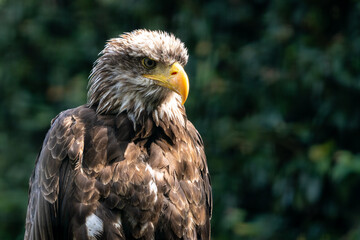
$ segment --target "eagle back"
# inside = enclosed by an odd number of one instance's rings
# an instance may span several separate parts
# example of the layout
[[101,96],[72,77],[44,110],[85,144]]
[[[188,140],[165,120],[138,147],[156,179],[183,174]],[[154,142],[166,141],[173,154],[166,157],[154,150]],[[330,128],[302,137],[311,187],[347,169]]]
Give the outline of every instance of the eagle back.
[[60,113],[53,121],[37,160],[37,164],[30,182],[30,192],[25,239],[193,239],[209,239],[212,202],[210,180],[201,137],[191,123],[187,119],[185,127],[175,122],[163,120],[154,121],[151,117],[144,117],[143,124],[134,126],[126,113],[115,115],[100,115],[86,105]]

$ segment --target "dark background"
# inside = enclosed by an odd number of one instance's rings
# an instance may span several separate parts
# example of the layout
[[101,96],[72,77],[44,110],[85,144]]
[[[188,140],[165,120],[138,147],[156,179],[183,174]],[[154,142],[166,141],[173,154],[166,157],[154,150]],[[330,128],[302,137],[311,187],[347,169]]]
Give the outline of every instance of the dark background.
[[242,0],[182,1],[138,0],[127,1],[105,0],[75,0],[41,1],[0,0],[0,240],[22,239],[27,201],[28,179],[34,166],[34,162],[52,118],[63,110],[86,103],[87,78],[93,63],[107,40],[123,32],[139,28],[158,29],[172,32],[184,41],[189,50],[190,59],[186,69],[191,83],[189,99],[186,103],[188,116],[203,136],[213,183],[214,206],[212,224],[212,239],[292,239],[301,240],[360,239],[360,2],[353,0],[273,0]]

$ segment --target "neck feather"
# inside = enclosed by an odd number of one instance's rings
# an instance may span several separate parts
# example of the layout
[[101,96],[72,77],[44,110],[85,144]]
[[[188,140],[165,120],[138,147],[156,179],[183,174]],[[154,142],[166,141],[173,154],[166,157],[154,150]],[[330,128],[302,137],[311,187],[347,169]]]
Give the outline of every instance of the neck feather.
[[185,110],[181,102],[181,97],[176,93],[170,90],[152,83],[149,79],[149,84],[140,86],[126,81],[126,79],[113,81],[91,79],[89,87],[88,100],[89,105],[95,107],[98,114],[115,114],[117,115],[126,112],[129,118],[133,123],[135,130],[137,125],[142,125],[147,118],[151,117],[157,127],[161,122],[168,121],[179,124],[184,127],[185,126],[186,118]]

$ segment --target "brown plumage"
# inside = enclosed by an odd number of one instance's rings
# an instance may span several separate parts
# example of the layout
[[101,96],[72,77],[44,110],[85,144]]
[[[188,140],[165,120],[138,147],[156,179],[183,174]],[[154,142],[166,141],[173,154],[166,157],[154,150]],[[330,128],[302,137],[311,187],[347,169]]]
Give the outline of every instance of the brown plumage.
[[90,77],[88,104],[61,112],[52,122],[36,162],[35,168],[30,180],[29,201],[26,222],[25,239],[47,240],[54,239],[210,239],[210,222],[212,207],[212,198],[210,179],[201,138],[194,126],[188,121],[182,103],[186,100],[188,88],[186,75],[182,68],[187,62],[188,54],[183,44],[172,35],[163,32],[142,30],[136,30],[109,41],[95,64]]

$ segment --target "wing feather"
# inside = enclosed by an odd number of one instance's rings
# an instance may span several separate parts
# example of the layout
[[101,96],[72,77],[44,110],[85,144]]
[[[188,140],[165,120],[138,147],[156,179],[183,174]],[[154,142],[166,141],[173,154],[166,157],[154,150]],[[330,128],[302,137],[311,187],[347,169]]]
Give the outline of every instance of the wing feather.
[[46,136],[41,150],[36,161],[36,165],[29,183],[29,200],[27,213],[25,239],[42,239],[46,240],[55,239],[53,234],[56,230],[57,226],[57,221],[56,216],[59,216],[57,203],[59,194],[60,169],[64,161],[69,157],[72,159],[78,158],[81,156],[83,148],[82,133],[81,128],[83,127],[73,116],[75,110],[69,110],[58,115],[52,122],[52,124]]

